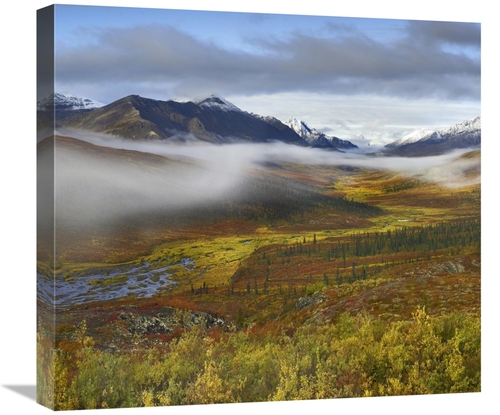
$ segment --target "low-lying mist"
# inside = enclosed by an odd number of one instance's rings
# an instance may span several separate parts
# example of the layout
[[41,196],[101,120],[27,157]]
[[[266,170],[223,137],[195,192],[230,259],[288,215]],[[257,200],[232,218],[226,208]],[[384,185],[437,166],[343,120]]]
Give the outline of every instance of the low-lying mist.
[[[56,205],[58,222],[66,226],[89,226],[134,215],[147,215],[170,211],[183,211],[208,207],[222,200],[231,200],[245,190],[245,184],[249,179],[249,170],[265,170],[265,164],[285,162],[306,165],[345,166],[398,172],[408,176],[438,182],[443,186],[456,186],[473,183],[464,179],[465,172],[475,168],[479,169],[480,158],[459,158],[467,149],[440,156],[409,158],[343,153],[280,143],[215,145],[191,140],[188,144],[176,145],[160,141],[137,142],[94,133],[74,131],[58,131],[59,136],[72,137],[94,145],[56,144]],[[471,180],[479,181],[479,174]]]
[[[479,167],[480,158],[466,159],[460,159],[461,155],[473,149],[466,149],[456,150],[445,155],[422,157],[406,157],[384,156],[380,154],[362,154],[358,152],[345,153],[285,144],[280,142],[257,144],[245,143],[226,145],[214,145],[187,137],[185,145],[171,144],[161,141],[139,142],[102,134],[76,130],[59,132],[97,145],[121,149],[133,150],[155,154],[167,157],[183,157],[208,163],[212,165],[232,171],[239,171],[249,168],[258,168],[268,162],[284,162],[313,165],[349,166],[363,168],[398,172],[410,176],[420,175],[429,180],[438,182],[444,186],[458,186],[457,179],[463,178],[463,173],[475,167]],[[463,183],[467,185],[472,183]]]
[[222,198],[227,197],[228,192],[237,190],[244,180],[241,174],[228,174],[227,170],[201,163],[193,162],[177,158],[167,159],[135,151],[112,150],[102,151],[102,148],[87,145],[80,148],[59,140],[56,145],[55,170],[55,193],[57,222],[65,227],[91,226],[143,215],[144,219],[162,212],[178,212],[210,205]]

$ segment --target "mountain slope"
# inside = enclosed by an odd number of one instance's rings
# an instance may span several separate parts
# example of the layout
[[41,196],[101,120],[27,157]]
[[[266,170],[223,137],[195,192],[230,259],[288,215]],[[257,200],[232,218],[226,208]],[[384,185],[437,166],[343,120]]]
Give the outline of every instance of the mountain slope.
[[392,149],[400,146],[414,143],[424,138],[429,136],[434,133],[434,130],[423,128],[418,130],[414,131],[395,141],[385,146],[385,148]]
[[[393,155],[414,157],[419,156],[427,156],[444,154],[455,149],[470,148],[480,147],[481,143],[481,117],[479,116],[471,120],[466,120],[450,127],[439,130],[434,132],[430,131],[426,134],[418,140],[412,139],[418,137],[419,131],[406,136],[399,140],[386,146],[386,153]],[[419,130],[421,132],[426,130]]]
[[84,129],[118,136],[134,140],[165,139],[173,141],[184,141],[195,139],[214,143],[243,142],[265,142],[274,140],[301,145],[308,145],[293,130],[280,128],[240,109],[219,97],[213,96],[197,102],[160,101],[141,97],[137,95],[131,95],[85,114],[76,114],[66,117],[59,122],[57,126]]
[[336,150],[343,149],[352,149],[357,148],[357,146],[346,140],[339,139],[338,137],[331,137],[310,127],[304,122],[293,117],[289,117],[285,124],[303,138],[307,143],[313,147],[324,148]]

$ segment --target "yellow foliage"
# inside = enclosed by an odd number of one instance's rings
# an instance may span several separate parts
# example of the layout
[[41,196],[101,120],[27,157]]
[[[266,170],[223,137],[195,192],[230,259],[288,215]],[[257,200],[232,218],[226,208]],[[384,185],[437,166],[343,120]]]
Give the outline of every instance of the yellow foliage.
[[226,386],[218,373],[218,368],[214,360],[211,359],[212,352],[210,348],[206,352],[208,360],[205,362],[203,372],[198,375],[196,381],[189,389],[187,395],[188,402],[195,404],[213,404],[218,403],[231,402],[231,393]]
[[[343,397],[463,392],[480,391],[480,318],[460,314],[441,317],[430,317],[423,308],[416,310],[411,321],[391,323],[373,319],[364,315],[339,317],[336,322],[315,327],[309,326],[298,327],[293,332],[279,329],[254,333],[241,331],[226,333],[216,340],[210,337],[205,329],[198,326],[185,331],[179,339],[170,343],[168,352],[159,349],[113,353],[102,351],[94,347],[92,339],[87,336],[84,321],[78,328],[79,349],[74,355],[45,347],[42,338],[39,339],[38,355],[40,388],[36,398],[61,410],[142,406],[201,404],[275,400],[320,399]],[[70,364],[77,371],[71,377],[68,370]]]
[[141,398],[143,406],[148,407],[156,406],[154,404],[154,396],[152,392],[144,390],[141,395]]

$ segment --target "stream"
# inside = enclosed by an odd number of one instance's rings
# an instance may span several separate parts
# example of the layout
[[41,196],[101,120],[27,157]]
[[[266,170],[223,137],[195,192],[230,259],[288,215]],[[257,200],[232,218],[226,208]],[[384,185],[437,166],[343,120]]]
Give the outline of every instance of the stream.
[[90,302],[113,300],[131,295],[142,298],[150,297],[176,283],[168,278],[173,274],[168,271],[172,268],[180,266],[190,273],[194,270],[194,260],[187,258],[182,258],[178,263],[157,268],[151,262],[93,269],[80,272],[67,273],[56,277],[55,286],[53,281],[41,272],[37,272],[37,298],[46,304],[56,308],[62,308]]

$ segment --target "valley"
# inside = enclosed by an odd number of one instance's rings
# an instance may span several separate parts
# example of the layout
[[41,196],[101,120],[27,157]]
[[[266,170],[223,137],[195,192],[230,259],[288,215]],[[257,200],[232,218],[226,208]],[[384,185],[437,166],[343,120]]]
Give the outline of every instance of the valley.
[[[386,169],[335,163],[296,163],[282,157],[231,171],[235,181],[214,189],[229,172],[204,161],[98,146],[66,136],[55,139],[61,156],[68,157],[68,166],[76,166],[82,175],[103,165],[131,179],[126,186],[111,179],[102,190],[87,181],[91,194],[81,187],[81,199],[90,206],[102,206],[113,220],[94,221],[96,216],[85,217],[84,210],[60,200],[61,220],[56,227],[58,256],[54,270],[40,248],[38,269],[39,289],[39,348],[53,336],[57,357],[55,375],[64,394],[56,398],[55,406],[61,409],[227,402],[472,391],[480,390],[479,335],[481,293],[480,150],[465,152],[444,162],[442,169],[460,171],[447,183],[429,180],[425,173],[410,174]],[[101,378],[106,395],[83,386],[88,376]],[[456,356],[453,344],[462,345],[457,372],[442,371]],[[166,202],[175,193],[191,202],[170,207]],[[184,178],[210,175],[210,182],[195,183]],[[51,357],[49,349],[39,349],[41,366]],[[182,370],[174,365],[179,353],[187,367]],[[52,271],[56,277],[55,298],[50,293]],[[57,311],[53,324],[48,316],[54,305]],[[423,352],[435,356],[419,363]],[[406,342],[416,336],[420,339],[415,345]],[[122,198],[131,209],[121,210]],[[138,191],[130,182],[140,183]],[[68,175],[61,161],[62,174]]]
[[[337,400],[331,404],[343,408],[340,398],[386,397],[449,394],[443,408],[432,398],[424,408],[401,400],[401,408],[430,413],[479,407],[484,400],[490,363],[481,346],[488,333],[483,334],[482,317],[489,312],[482,296],[492,275],[482,276],[482,228],[491,225],[482,216],[482,155],[495,152],[482,147],[481,22],[368,18],[292,14],[54,5],[37,11],[37,164],[37,258],[36,403],[56,411],[288,401]],[[390,412],[391,401],[361,400],[365,411]],[[15,190],[20,164],[5,179]],[[476,394],[468,408],[454,394]],[[24,395],[25,388],[12,383],[6,388]],[[25,143],[18,131],[5,139]],[[8,278],[18,281],[17,269]]]

